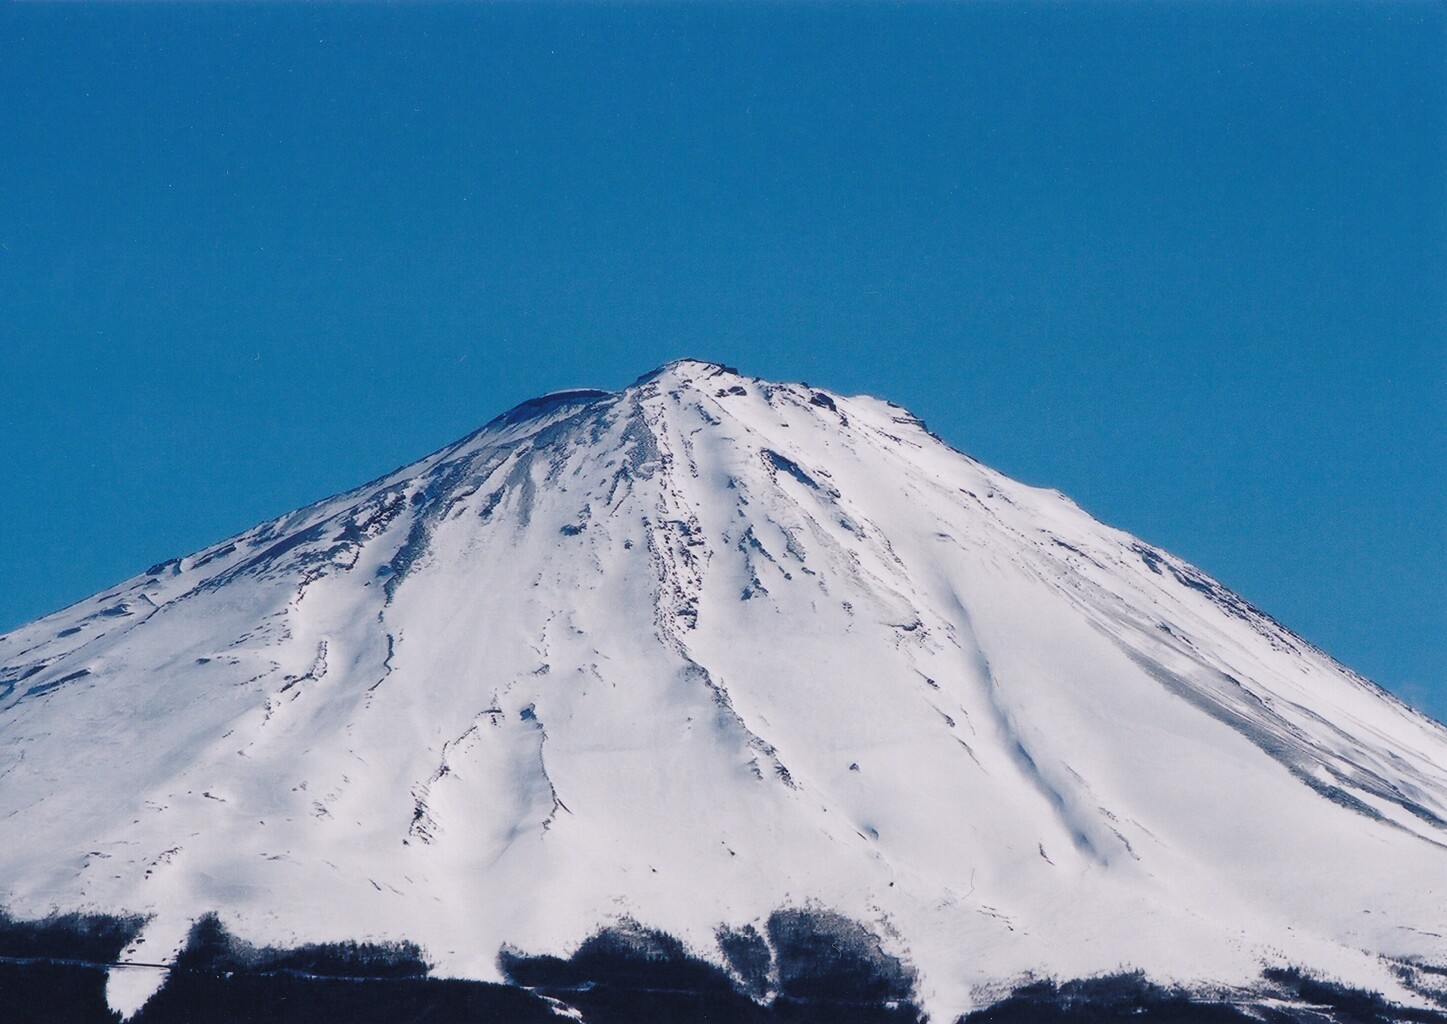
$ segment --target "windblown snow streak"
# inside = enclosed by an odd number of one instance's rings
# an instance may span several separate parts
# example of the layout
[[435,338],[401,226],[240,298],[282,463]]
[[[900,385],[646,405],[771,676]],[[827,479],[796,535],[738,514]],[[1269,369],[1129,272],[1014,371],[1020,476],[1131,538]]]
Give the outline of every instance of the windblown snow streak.
[[[257,950],[408,943],[438,976],[529,985],[563,1011],[579,970],[628,949],[663,950],[682,975],[762,1003],[859,987],[902,1021],[918,1008],[941,1022],[988,1005],[1023,977],[1074,979],[1141,971],[1151,1000],[1190,986],[1250,986],[1267,970],[1302,970],[1382,993],[1400,1006],[1427,1006],[1447,960],[1447,734],[1182,561],[1095,521],[1058,493],[1019,485],[945,446],[903,409],[683,360],[615,393],[577,390],[530,401],[422,462],[147,573],[0,639],[0,904],[16,919],[86,911],[137,922],[119,959],[172,964],[205,922]],[[134,1013],[159,984],[154,972],[116,970],[107,984],[112,1007]],[[830,983],[808,951],[828,947],[873,965]]]

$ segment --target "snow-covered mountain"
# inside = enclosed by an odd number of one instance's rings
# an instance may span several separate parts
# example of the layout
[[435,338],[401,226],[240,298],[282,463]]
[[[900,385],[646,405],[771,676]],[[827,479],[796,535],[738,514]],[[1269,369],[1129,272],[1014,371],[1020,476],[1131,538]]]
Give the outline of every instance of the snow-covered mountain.
[[[1286,967],[1382,994],[1397,1007],[1431,1007],[1447,967],[1447,731],[1352,673],[1182,560],[1096,521],[1060,493],[1018,484],[946,446],[901,408],[681,360],[618,392],[568,391],[527,402],[425,460],[146,573],[0,639],[0,904],[15,921],[74,911],[145,918],[122,959],[168,964],[208,913],[239,941],[278,947],[356,940],[414,943],[436,976],[518,982],[527,957],[567,957],[601,928],[672,937],[764,1006],[783,984],[778,934],[791,912],[850,924],[903,979],[903,999],[941,1023],[991,1003],[1026,978],[1072,979],[1128,971],[1199,993],[1258,992],[1263,970]],[[115,969],[106,995],[120,1012],[137,1010],[166,972]]]

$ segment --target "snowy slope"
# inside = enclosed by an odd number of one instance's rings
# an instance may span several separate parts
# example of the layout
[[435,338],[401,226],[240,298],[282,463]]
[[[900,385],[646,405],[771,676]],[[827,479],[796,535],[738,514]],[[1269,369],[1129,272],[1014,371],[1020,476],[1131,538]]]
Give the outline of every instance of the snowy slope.
[[[1027,972],[1068,978],[1136,967],[1161,980],[1246,986],[1266,965],[1293,963],[1414,1004],[1397,961],[1447,961],[1447,731],[1333,661],[1182,561],[1092,519],[1059,493],[1021,485],[948,448],[896,405],[756,380],[707,363],[671,363],[619,393],[569,392],[524,403],[453,446],[379,480],[168,564],[0,638],[0,901],[16,917],[82,909],[150,915],[131,957],[166,960],[206,911],[252,942],[411,939],[445,975],[497,979],[500,947],[565,954],[601,925],[632,917],[720,963],[716,929],[760,922],[779,907],[821,905],[864,923],[917,972],[920,1004],[947,1021]],[[111,1005],[134,1010],[156,981],[136,971],[112,976]]]

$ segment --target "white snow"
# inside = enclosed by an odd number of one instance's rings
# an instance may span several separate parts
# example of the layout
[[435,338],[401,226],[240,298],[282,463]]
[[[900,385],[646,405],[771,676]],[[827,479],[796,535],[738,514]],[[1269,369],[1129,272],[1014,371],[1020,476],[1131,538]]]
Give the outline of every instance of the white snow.
[[[709,364],[682,360],[616,394],[580,393],[533,402],[420,463],[146,574],[0,639],[0,904],[19,917],[79,909],[152,915],[140,942],[148,956],[172,957],[190,922],[212,910],[239,936],[260,944],[396,938],[417,942],[442,974],[495,980],[499,947],[565,954],[600,926],[627,916],[675,935],[717,963],[716,927],[761,921],[779,907],[817,903],[864,922],[918,971],[924,1008],[946,1021],[1027,972],[1068,978],[1133,967],[1161,980],[1248,984],[1265,964],[1292,963],[1410,1002],[1388,957],[1447,958],[1447,732],[1274,623],[1185,563],[1096,521],[1058,493],[1021,485],[946,447],[896,405],[755,380]],[[158,971],[114,975],[111,1005],[133,1013]]]

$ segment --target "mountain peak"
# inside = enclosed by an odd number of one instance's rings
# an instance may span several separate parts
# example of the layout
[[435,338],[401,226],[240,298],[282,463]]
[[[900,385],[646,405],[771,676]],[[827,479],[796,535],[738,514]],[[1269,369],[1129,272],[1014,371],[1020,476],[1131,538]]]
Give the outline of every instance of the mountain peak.
[[682,358],[667,362],[637,378],[621,392],[582,388],[564,389],[524,400],[488,422],[483,431],[512,426],[571,409],[575,409],[616,398],[639,388],[661,384],[673,389],[705,386],[707,382],[725,388],[753,378],[746,377],[734,368],[721,364],[689,358]]
[[687,357],[683,357],[666,362],[636,379],[635,384],[665,378],[683,381],[689,381],[724,376],[743,377],[737,369],[724,364]]

